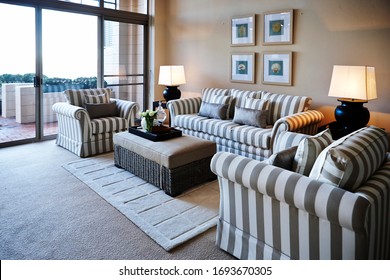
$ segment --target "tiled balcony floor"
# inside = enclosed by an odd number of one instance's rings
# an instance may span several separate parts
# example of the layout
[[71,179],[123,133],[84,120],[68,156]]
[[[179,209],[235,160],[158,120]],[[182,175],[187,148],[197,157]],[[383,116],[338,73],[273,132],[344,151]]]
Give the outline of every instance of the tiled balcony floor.
[[[0,143],[4,143],[9,142],[26,139],[35,138],[35,131],[36,127],[35,123],[21,124],[16,122],[15,118],[4,118],[0,116]],[[44,134],[45,136],[49,135],[53,135],[57,133],[57,122],[53,122],[49,123],[44,123]]]

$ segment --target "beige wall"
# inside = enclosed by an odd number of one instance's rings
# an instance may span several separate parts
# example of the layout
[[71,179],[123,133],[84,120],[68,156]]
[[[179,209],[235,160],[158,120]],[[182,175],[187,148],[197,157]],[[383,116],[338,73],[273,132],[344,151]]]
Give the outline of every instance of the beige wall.
[[[382,127],[390,132],[390,66],[390,2],[386,0],[274,0],[155,0],[155,65],[151,68],[155,89],[155,99],[162,99],[163,86],[157,86],[158,66],[165,64],[181,64],[185,66],[187,84],[180,86],[184,97],[198,94],[203,87],[215,87],[248,89],[252,90],[261,89],[273,92],[300,95],[307,95],[313,97],[313,107],[325,113],[326,122],[333,120],[334,109],[339,103],[335,98],[327,97],[333,65],[370,65],[376,68],[378,99],[369,102],[366,106],[371,112],[370,123]],[[262,13],[280,9],[294,9],[294,41],[292,45],[262,46]],[[283,86],[265,85],[261,84],[261,54],[265,51],[286,51],[293,51],[293,86]],[[254,84],[230,83],[230,53],[238,51],[256,52],[256,79]],[[231,17],[256,14],[256,45],[248,47],[230,47]]]

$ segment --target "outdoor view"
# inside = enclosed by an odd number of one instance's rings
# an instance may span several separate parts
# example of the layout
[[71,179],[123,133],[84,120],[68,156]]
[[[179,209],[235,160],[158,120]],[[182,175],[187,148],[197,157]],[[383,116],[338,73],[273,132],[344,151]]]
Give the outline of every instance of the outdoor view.
[[[41,18],[42,24],[42,50],[37,52],[36,45],[37,37],[35,8],[0,3],[0,32],[2,39],[0,46],[0,144],[15,141],[27,139],[36,137],[37,130],[36,109],[36,102],[40,102],[42,118],[43,137],[57,134],[57,119],[51,108],[54,103],[66,101],[62,91],[69,89],[77,89],[96,88],[98,84],[98,17],[94,16],[43,9]],[[142,25],[136,25],[111,21],[104,21],[104,78],[103,85],[112,87],[116,97],[130,99],[138,99],[142,105],[143,91],[143,29]],[[37,94],[34,85],[34,79],[41,69],[42,73],[41,88],[42,98],[36,101]],[[86,5],[93,5],[99,1],[87,1]],[[43,57],[37,59],[37,53]],[[118,36],[121,31],[125,36]],[[69,1],[79,3],[81,1]]]

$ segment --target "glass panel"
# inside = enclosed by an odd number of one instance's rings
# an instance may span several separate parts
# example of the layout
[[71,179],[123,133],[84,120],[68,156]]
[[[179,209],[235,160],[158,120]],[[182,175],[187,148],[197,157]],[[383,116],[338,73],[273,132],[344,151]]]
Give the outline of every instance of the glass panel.
[[148,0],[104,0],[104,7],[106,8],[119,10],[137,13],[146,14],[147,14],[147,6]]
[[113,89],[117,98],[138,102],[142,106],[144,99],[144,30],[142,25],[123,23],[111,21],[104,21],[104,28],[105,32],[104,39],[104,79],[106,84]]
[[53,104],[57,102],[66,102],[65,98],[62,92],[66,89],[97,88],[97,72],[98,67],[97,58],[97,17],[49,10],[43,10],[42,24],[43,44],[42,42],[43,54],[43,120],[45,124],[44,135],[56,134],[57,121],[56,116],[51,109]]
[[0,144],[22,140],[36,138],[35,108],[35,89],[33,86],[33,79],[35,75],[35,8],[10,5],[0,3],[0,32],[2,40],[0,46]]

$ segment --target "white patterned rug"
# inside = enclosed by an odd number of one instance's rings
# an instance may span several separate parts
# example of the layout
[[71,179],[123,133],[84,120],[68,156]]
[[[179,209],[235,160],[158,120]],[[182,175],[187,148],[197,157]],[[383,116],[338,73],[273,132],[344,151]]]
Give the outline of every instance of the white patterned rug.
[[218,217],[219,201],[219,193],[218,182],[214,181],[194,188],[174,198],[166,194],[160,189],[129,172],[115,166],[113,162],[113,153],[109,153],[64,164],[63,167],[76,177],[87,185],[104,199],[117,209],[162,247],[168,251],[216,225]]

